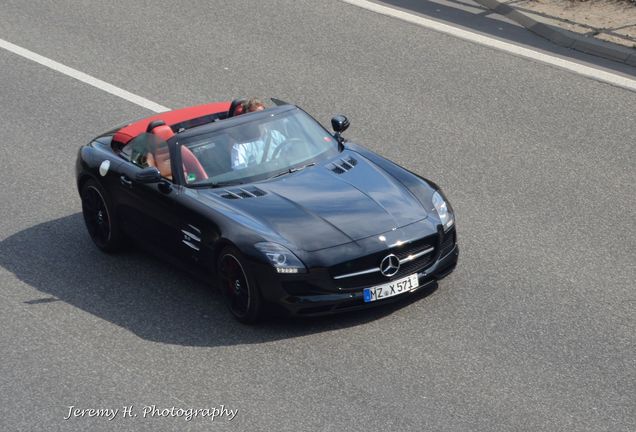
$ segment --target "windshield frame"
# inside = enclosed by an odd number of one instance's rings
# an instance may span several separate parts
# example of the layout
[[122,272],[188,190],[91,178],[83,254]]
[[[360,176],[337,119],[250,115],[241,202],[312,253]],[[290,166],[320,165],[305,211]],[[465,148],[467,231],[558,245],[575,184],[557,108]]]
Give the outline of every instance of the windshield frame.
[[[212,123],[188,129],[172,137],[169,141],[173,141],[175,147],[176,163],[176,175],[172,176],[183,186],[190,188],[205,188],[226,187],[269,180],[280,175],[282,171],[288,170],[290,174],[299,170],[298,168],[316,165],[342,152],[343,148],[336,138],[323,125],[302,109],[294,105],[282,105],[261,111],[253,112],[226,119],[218,120]],[[188,144],[207,135],[212,135],[227,129],[250,123],[257,123],[272,117],[294,115],[294,111],[303,115],[333,140],[333,152],[328,149],[315,156],[290,165],[285,168],[278,167],[274,170],[260,173],[255,175],[239,178],[234,181],[217,183],[205,180],[197,183],[188,183],[185,178],[181,153],[181,145],[190,148]]]

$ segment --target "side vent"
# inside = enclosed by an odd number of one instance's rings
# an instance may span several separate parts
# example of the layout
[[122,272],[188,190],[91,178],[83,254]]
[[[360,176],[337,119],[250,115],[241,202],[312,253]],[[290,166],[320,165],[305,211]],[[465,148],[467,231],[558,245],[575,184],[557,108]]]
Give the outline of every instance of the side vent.
[[263,191],[257,188],[253,188],[251,191],[251,193],[252,193],[258,197],[266,195],[266,192]]
[[219,192],[219,194],[222,198],[229,199],[242,199],[260,197],[266,195],[266,192],[258,188],[254,187],[247,187],[245,188],[241,188],[225,189]]
[[327,164],[327,168],[337,174],[342,174],[354,168],[357,164],[357,160],[350,156],[346,158],[342,158],[335,162],[328,165]]

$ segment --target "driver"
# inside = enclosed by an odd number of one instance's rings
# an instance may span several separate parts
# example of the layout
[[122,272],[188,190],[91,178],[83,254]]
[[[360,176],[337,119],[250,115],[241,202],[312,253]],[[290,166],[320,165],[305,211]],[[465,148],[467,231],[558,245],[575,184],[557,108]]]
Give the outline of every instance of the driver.
[[[277,146],[285,140],[285,136],[276,129],[269,130],[262,124],[248,124],[242,127],[250,138],[244,142],[240,142],[233,145],[231,152],[231,161],[233,170],[241,169],[267,161],[272,155]],[[260,99],[252,98],[243,103],[243,113],[249,112],[262,111],[266,109],[265,105]]]

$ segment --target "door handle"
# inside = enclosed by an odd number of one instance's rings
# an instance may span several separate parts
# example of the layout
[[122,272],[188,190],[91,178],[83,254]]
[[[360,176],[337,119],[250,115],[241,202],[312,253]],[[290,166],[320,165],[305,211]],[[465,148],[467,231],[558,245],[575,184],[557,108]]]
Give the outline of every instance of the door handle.
[[132,187],[132,180],[131,180],[124,175],[123,175],[121,176],[120,177],[120,183],[125,186],[128,187]]

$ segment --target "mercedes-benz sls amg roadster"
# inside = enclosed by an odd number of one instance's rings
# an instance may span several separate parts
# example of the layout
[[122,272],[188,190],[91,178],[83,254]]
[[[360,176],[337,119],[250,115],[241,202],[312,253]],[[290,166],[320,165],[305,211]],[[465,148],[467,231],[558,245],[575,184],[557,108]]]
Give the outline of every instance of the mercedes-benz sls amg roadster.
[[270,107],[262,111],[241,113],[241,101],[222,102],[164,112],[105,133],[80,148],[76,164],[76,177],[86,228],[97,248],[112,253],[131,240],[178,264],[193,269],[218,286],[232,315],[242,322],[255,323],[267,305],[277,305],[292,315],[312,316],[370,307],[406,297],[446,276],[457,266],[458,253],[454,211],[438,185],[343,137],[350,122],[342,114],[332,118],[332,133],[297,106],[273,99]]

